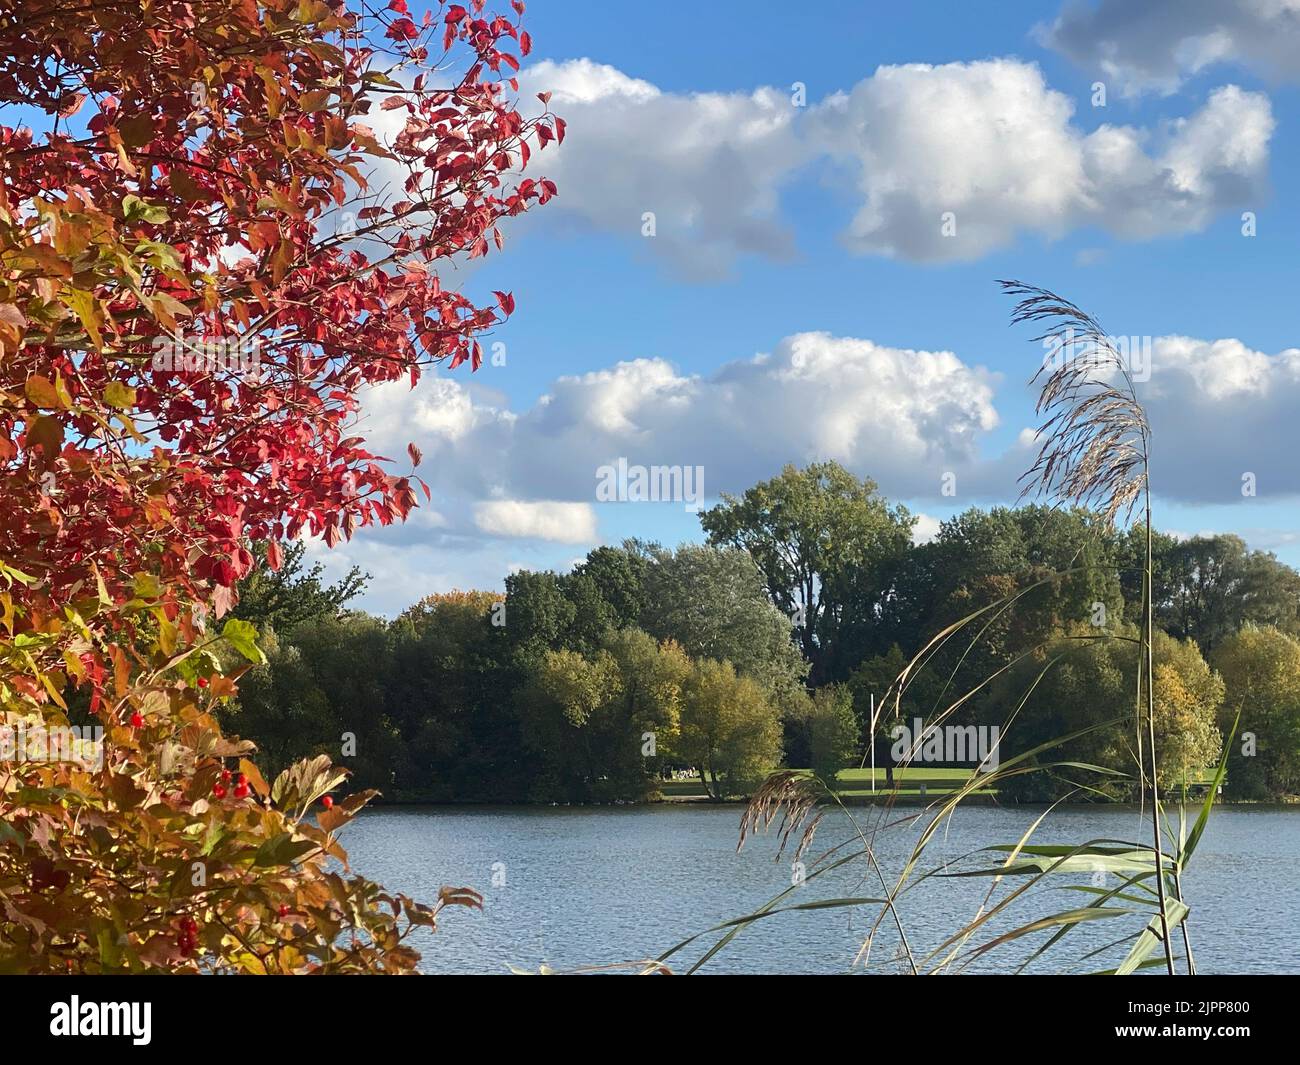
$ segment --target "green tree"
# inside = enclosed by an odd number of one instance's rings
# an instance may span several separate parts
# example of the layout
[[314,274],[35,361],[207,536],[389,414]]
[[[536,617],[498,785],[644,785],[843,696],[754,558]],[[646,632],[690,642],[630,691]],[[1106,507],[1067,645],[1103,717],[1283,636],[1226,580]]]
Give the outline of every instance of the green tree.
[[725,495],[721,504],[701,514],[701,522],[712,544],[737,546],[749,552],[763,574],[770,597],[780,610],[793,620],[800,645],[811,666],[811,681],[817,685],[828,679],[834,650],[848,618],[874,617],[881,608],[887,592],[884,577],[908,549],[914,520],[903,506],[891,506],[878,495],[875,482],[859,479],[835,462],[823,462],[801,469],[787,465],[780,475],[748,489],[740,498]]
[[1244,541],[1236,535],[1221,535],[1177,541],[1162,537],[1159,548],[1156,607],[1159,623],[1177,637],[1195,639],[1207,653],[1245,624],[1270,625],[1295,633],[1300,612],[1300,574],[1268,552],[1248,550]]
[[643,573],[644,603],[640,619],[641,628],[658,638],[675,640],[692,657],[730,661],[737,671],[757,681],[776,705],[787,709],[802,692],[807,667],[792,639],[792,621],[769,601],[760,571],[745,550],[684,543],[675,552],[657,547],[649,549],[649,562]]
[[265,666],[254,666],[241,681],[239,700],[227,713],[232,727],[242,735],[258,738],[260,768],[269,776],[297,759],[323,753],[353,771],[357,785],[387,789],[395,782],[394,766],[401,758],[403,743],[387,714],[387,683],[391,673],[391,645],[387,622],[364,614],[352,613],[339,616],[321,616],[303,623],[269,641]]
[[1300,641],[1274,628],[1247,626],[1224,639],[1213,653],[1213,662],[1225,681],[1227,696],[1219,719],[1226,731],[1240,714],[1238,736],[1230,738],[1227,791],[1238,798],[1264,799],[1300,793]]
[[530,680],[520,691],[519,705],[524,743],[532,750],[541,767],[531,797],[542,800],[603,801],[644,799],[654,791],[661,750],[674,742],[678,733],[682,688],[690,665],[682,649],[670,641],[660,643],[637,629],[609,631],[604,646],[589,654],[563,649],[544,651]]
[[846,685],[830,685],[817,690],[811,697],[811,709],[808,719],[810,767],[830,787],[835,787],[838,772],[854,761],[858,750],[859,726],[854,711],[852,694]]
[[[1097,639],[1089,628],[1079,626],[1040,653],[1026,659],[997,682],[985,711],[1002,731],[1000,748],[1002,759],[1085,729],[1092,730],[1030,759],[1033,764],[1070,761],[1128,771],[1139,741],[1133,716],[1133,687],[1139,647],[1134,626],[1117,627],[1111,639]],[[1193,641],[1179,641],[1156,629],[1153,638],[1155,734],[1162,787],[1175,787],[1197,780],[1218,757],[1222,744],[1217,722],[1224,695],[1224,682],[1210,669]],[[1138,782],[1130,777],[1112,778],[1064,766],[1049,773],[1034,773],[1008,778],[1001,786],[1003,794],[1019,800],[1048,801],[1074,791],[1080,800],[1096,797],[1127,798],[1136,795]]]
[[305,544],[301,541],[291,541],[282,551],[282,563],[277,571],[268,564],[268,543],[260,542],[253,544],[254,567],[238,585],[239,597],[232,616],[252,622],[260,631],[286,631],[309,619],[340,613],[346,605],[362,593],[370,578],[355,566],[340,580],[332,584],[325,583],[323,564],[316,562],[306,569],[304,562]]
[[738,674],[730,663],[706,659],[694,662],[685,683],[680,716],[680,732],[673,746],[673,754],[696,769],[710,797],[719,801],[730,795],[744,794],[758,785],[781,758],[781,717],[756,680]]
[[577,608],[566,596],[557,575],[550,572],[517,571],[506,578],[505,623],[502,630],[511,646],[527,654],[537,655],[548,649],[563,647],[577,616]]
[[392,670],[385,682],[390,719],[405,741],[397,766],[397,782],[391,794],[431,801],[518,801],[526,797],[536,765],[524,748],[513,697],[517,679],[503,628],[492,623],[506,619],[498,607],[504,597],[498,592],[474,591],[431,595],[406,612],[392,625]]
[[637,626],[645,605],[644,579],[650,561],[644,548],[635,541],[628,541],[621,547],[601,546],[588,553],[584,562],[575,567],[574,574],[584,576],[593,581],[601,596],[608,605],[612,622],[617,627]]
[[[1097,633],[1120,622],[1124,614],[1113,536],[1083,509],[1061,509],[1035,505],[1016,509],[997,507],[986,511],[972,508],[943,523],[935,540],[916,549],[897,581],[886,628],[910,654],[916,654],[933,635],[977,612],[1018,594],[1013,606],[984,614],[967,633],[947,642],[931,660],[924,674],[926,699],[941,700],[940,709],[1025,653],[1053,638],[1068,625],[1086,623]],[[957,712],[960,721],[982,720],[986,696],[980,691]]]

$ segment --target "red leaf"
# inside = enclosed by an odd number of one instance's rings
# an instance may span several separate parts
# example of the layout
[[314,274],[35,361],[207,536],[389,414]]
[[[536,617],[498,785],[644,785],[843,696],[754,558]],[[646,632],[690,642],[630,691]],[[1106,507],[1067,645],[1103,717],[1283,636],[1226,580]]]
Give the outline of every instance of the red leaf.
[[384,35],[392,40],[409,40],[418,37],[420,31],[413,21],[408,18],[403,18],[393,21]]

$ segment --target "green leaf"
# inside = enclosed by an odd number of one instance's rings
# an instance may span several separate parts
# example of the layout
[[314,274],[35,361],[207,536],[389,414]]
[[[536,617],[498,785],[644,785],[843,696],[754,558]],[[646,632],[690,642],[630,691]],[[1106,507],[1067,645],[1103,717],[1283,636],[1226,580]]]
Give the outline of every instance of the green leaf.
[[1216,797],[1226,778],[1229,753],[1240,722],[1240,710],[1238,710],[1232,726],[1226,735],[1224,744],[1222,758],[1215,775],[1207,790],[1199,815],[1181,851],[1180,860],[1184,867],[1193,854],[1208,824]]
[[239,653],[248,660],[256,664],[266,664],[267,658],[257,644],[258,633],[255,626],[250,622],[238,619],[230,619],[225,624],[222,631],[222,637]]
[[[1162,941],[1160,914],[1157,912],[1139,937],[1125,960],[1115,971],[1115,975],[1128,975],[1137,969]],[[1189,907],[1179,899],[1167,898],[1165,910],[1168,928],[1171,934],[1189,913]]]
[[288,865],[307,853],[318,848],[317,844],[305,839],[295,839],[291,833],[283,832],[274,836],[259,847],[254,858],[253,866],[279,866]]
[[[1154,856],[1152,851],[1143,849],[1124,849],[1087,846],[1083,847],[1041,846],[1020,848],[1020,856],[1012,863],[984,869],[937,874],[942,877],[968,877],[1014,875],[1034,873],[1089,873],[1104,871],[1119,874],[1154,871]],[[1010,846],[996,845],[985,850],[1010,850]]]
[[168,215],[164,206],[157,204],[151,204],[134,195],[127,195],[123,201],[123,209],[124,217],[127,222],[145,221],[151,223],[163,223],[168,221]]

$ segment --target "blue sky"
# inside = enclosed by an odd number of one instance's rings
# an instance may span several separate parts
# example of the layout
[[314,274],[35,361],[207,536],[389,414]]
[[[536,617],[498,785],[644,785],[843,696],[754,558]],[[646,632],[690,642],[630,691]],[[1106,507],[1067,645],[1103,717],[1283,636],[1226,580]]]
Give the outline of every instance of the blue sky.
[[[517,313],[489,342],[504,344],[505,364],[435,376],[413,394],[376,396],[366,424],[382,444],[420,443],[437,494],[433,506],[402,529],[365,532],[327,560],[332,570],[355,562],[375,576],[363,606],[391,614],[425,593],[457,587],[498,587],[510,566],[565,567],[595,545],[636,534],[670,543],[699,538],[698,520],[679,503],[597,502],[594,468],[611,460],[704,466],[707,496],[739,491],[788,462],[833,456],[933,522],[970,506],[1013,501],[1012,476],[1029,463],[1024,431],[1036,423],[1026,382],[1043,354],[1024,329],[1012,330],[995,279],[1012,276],[1054,289],[1095,313],[1114,335],[1153,337],[1153,378],[1144,388],[1156,434],[1157,523],[1176,532],[1231,531],[1300,564],[1293,414],[1300,391],[1292,262],[1300,246],[1300,208],[1288,177],[1298,162],[1300,20],[1284,3],[1104,5],[1035,3],[659,4],[652,18],[629,6],[534,2],[526,18],[536,49],[524,71],[525,90],[553,89],[551,108],[569,121],[566,145],[543,152],[534,169],[557,179],[560,197],[508,232],[506,249],[463,277],[470,294],[512,289]],[[956,495],[940,495],[941,474],[956,472]],[[1241,496],[1244,473],[1257,475],[1257,495]],[[645,211],[655,212],[657,234],[641,235]],[[952,211],[957,232],[941,235],[944,212]],[[1243,211],[1254,214],[1255,236],[1243,235]],[[1105,106],[1093,106],[1095,82],[1105,84]]]

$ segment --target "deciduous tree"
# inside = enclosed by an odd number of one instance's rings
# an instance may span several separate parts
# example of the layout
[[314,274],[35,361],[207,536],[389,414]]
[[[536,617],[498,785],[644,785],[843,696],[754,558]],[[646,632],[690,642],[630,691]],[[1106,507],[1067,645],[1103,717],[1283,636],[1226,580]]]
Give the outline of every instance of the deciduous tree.
[[[528,121],[515,105],[513,74],[532,44],[519,19],[485,13],[481,0],[415,15],[399,0],[382,9],[336,0],[106,0],[71,10],[49,2],[8,5],[0,15],[0,701],[7,723],[64,725],[76,711],[69,689],[79,687],[106,740],[92,769],[50,760],[4,766],[0,787],[0,966],[50,971],[220,968],[244,971],[409,970],[417,958],[402,940],[437,912],[326,868],[342,852],[333,834],[370,796],[360,792],[309,819],[310,810],[345,778],[324,759],[299,765],[267,786],[248,759],[249,745],[221,736],[213,710],[237,690],[219,666],[229,650],[260,662],[253,625],[228,616],[260,540],[273,570],[283,562],[283,544],[305,533],[335,545],[364,525],[400,521],[417,502],[417,448],[397,466],[371,453],[354,429],[365,385],[418,378],[431,363],[479,365],[479,336],[514,310],[508,291],[480,305],[441,280],[442,266],[501,246],[500,223],[555,194],[550,181],[523,175],[533,148],[564,137],[564,123],[546,111]],[[442,901],[474,903],[474,893],[450,892]]]

